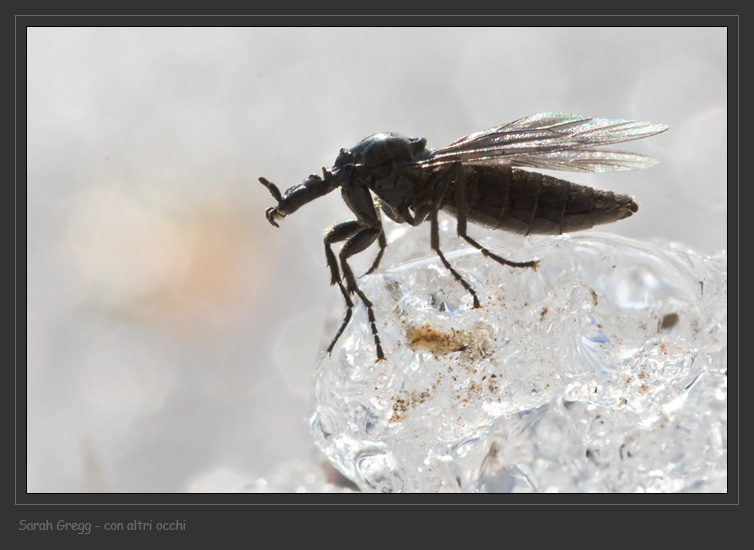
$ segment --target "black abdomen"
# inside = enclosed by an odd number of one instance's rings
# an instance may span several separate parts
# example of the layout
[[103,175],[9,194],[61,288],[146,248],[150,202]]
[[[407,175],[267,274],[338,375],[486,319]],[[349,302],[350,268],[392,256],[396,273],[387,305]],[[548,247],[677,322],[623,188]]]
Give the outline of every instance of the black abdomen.
[[[597,225],[614,222],[632,215],[639,208],[630,196],[595,189],[538,173],[506,167],[480,167],[467,167],[465,189],[465,208],[468,221],[496,229],[522,234],[556,234],[587,229]],[[458,208],[457,182],[453,182],[445,195],[442,209],[456,216]]]

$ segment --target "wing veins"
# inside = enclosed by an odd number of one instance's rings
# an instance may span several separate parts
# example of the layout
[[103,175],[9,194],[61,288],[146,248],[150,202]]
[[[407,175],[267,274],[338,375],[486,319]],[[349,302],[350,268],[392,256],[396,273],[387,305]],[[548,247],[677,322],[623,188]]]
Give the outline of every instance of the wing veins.
[[658,162],[650,157],[633,153],[592,148],[651,136],[666,130],[669,126],[642,121],[599,119],[561,113],[540,113],[505,125],[492,128],[466,136],[446,147],[431,152],[429,158],[418,162],[419,166],[432,167],[457,162],[474,165],[502,165],[574,171],[607,171],[643,169],[653,166]]

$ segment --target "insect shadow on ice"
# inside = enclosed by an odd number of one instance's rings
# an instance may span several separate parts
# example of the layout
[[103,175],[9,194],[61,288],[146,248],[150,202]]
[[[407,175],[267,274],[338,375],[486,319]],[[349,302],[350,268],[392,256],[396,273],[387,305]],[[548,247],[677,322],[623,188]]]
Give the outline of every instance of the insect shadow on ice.
[[[343,321],[327,350],[330,354],[352,316],[354,294],[358,295],[366,307],[375,345],[377,361],[384,359],[372,303],[359,287],[347,260],[378,241],[379,251],[367,274],[377,269],[387,244],[379,210],[395,222],[416,226],[429,219],[431,226],[431,248],[452,275],[472,297],[474,308],[481,307],[476,292],[450,264],[440,250],[438,213],[441,209],[457,219],[457,234],[487,257],[507,266],[536,269],[540,260],[514,262],[492,253],[467,234],[467,222],[520,234],[562,234],[628,218],[639,209],[631,196],[591,188],[520,168],[532,168],[584,172],[605,172],[645,169],[658,164],[653,158],[630,152],[594,148],[646,137],[668,130],[667,125],[642,121],[599,119],[569,114],[548,112],[537,114],[466,136],[441,149],[427,149],[425,138],[408,138],[392,133],[381,133],[367,137],[349,149],[341,149],[331,169],[322,168],[322,176],[313,174],[281,194],[277,186],[264,178],[258,178],[277,201],[277,206],[266,209],[266,218],[273,225],[302,206],[339,188],[345,203],[357,218],[334,225],[327,231],[324,240],[327,265],[331,273],[331,285],[339,285],[347,307]],[[337,260],[331,245],[344,241]]]

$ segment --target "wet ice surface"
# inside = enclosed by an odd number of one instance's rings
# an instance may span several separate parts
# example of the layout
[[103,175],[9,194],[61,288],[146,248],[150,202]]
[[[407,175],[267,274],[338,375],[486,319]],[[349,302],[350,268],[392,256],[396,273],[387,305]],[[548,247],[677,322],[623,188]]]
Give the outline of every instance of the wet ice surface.
[[[393,265],[359,281],[360,287],[374,303],[376,322],[387,359],[377,362],[372,334],[363,305],[357,302],[353,318],[332,353],[318,363],[314,382],[315,408],[309,421],[317,444],[339,470],[365,492],[723,492],[727,490],[727,261],[724,252],[711,258],[673,244],[652,244],[604,233],[588,233],[517,240],[517,247],[501,246],[507,237],[492,234],[480,242],[498,254],[514,261],[541,259],[538,270],[504,267],[466,246],[452,251],[459,242],[445,224],[442,239],[447,259],[478,293],[482,308],[473,309],[471,298],[434,255]],[[411,257],[418,247],[426,254],[427,236],[398,228],[390,236],[390,248],[400,257]]]

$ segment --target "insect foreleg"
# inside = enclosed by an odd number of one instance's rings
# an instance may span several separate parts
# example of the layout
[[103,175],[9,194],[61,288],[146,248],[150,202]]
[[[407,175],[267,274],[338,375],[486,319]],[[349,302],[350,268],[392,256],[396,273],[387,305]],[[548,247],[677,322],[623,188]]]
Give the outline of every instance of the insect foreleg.
[[346,290],[350,295],[358,291],[356,280],[350,267],[346,260],[350,257],[368,248],[382,232],[382,227],[368,227],[360,230],[349,239],[342,248],[339,255],[343,276],[346,282]]
[[[356,293],[360,298],[366,307],[375,343],[377,355],[377,360],[383,360],[384,356],[375,322],[375,318],[373,310],[372,303],[358,287],[352,271],[347,261],[347,258],[360,252],[369,247],[382,232],[382,227],[366,227],[358,232],[350,238],[342,248],[340,252],[340,259],[343,275],[346,281],[346,293]],[[331,345],[332,347],[342,331],[340,331]],[[350,318],[350,307],[348,315]],[[348,323],[346,319],[344,326]]]
[[[467,235],[467,222],[466,191],[467,181],[472,185],[476,183],[478,179],[478,175],[474,170],[457,169],[458,176],[456,183],[456,202],[457,234],[473,246],[481,251],[483,255],[492,259],[499,263],[513,267],[532,267],[535,271],[539,264],[537,260],[522,262],[514,262],[503,258],[491,252]],[[466,177],[470,175],[470,179]]]
[[378,243],[380,248],[378,254],[369,270],[365,272],[363,276],[369,275],[376,270],[379,265],[387,245],[386,236],[385,238],[384,230],[381,230],[378,236]]
[[337,260],[331,248],[331,244],[343,241],[353,236],[363,226],[358,220],[352,220],[338,224],[331,228],[326,232],[324,240],[327,265],[331,273],[331,285],[339,284],[348,305],[350,299],[342,283]]
[[[384,234],[381,227],[368,227],[364,228],[362,223],[356,220],[352,220],[336,225],[325,234],[325,248],[328,266],[331,272],[331,284],[337,284],[340,289],[346,303],[347,310],[343,321],[340,327],[327,350],[329,354],[350,321],[354,304],[349,295],[355,292],[361,299],[365,305],[375,341],[378,361],[384,357],[377,331],[371,302],[357,286],[351,269],[346,260],[347,258],[364,250],[370,246],[379,235],[381,240],[384,240]],[[343,277],[346,281],[346,286],[342,283],[337,261],[331,247],[332,243],[338,242],[349,239],[341,250],[340,255]]]
[[331,353],[334,346],[350,320],[352,315],[353,303],[342,282],[337,260],[332,250],[331,245],[333,243],[342,241],[352,236],[362,225],[356,220],[351,220],[337,225],[331,228],[326,232],[324,241],[328,268],[331,270],[331,285],[338,285],[344,298],[347,307],[346,314],[335,336],[327,349],[327,354]]
[[343,196],[346,203],[356,215],[358,219],[335,226],[326,237],[326,252],[332,276],[337,277],[337,266],[328,241],[333,242],[348,239],[341,249],[339,254],[342,273],[345,284],[345,289],[338,276],[338,283],[345,298],[348,309],[345,320],[328,350],[331,351],[342,333],[350,318],[353,305],[349,295],[355,293],[359,296],[366,307],[375,343],[378,361],[384,359],[384,354],[382,350],[375,321],[372,303],[358,287],[353,272],[348,263],[348,258],[366,249],[381,235],[381,247],[384,236],[379,216],[375,208],[370,192],[365,185],[353,184],[343,188]]

